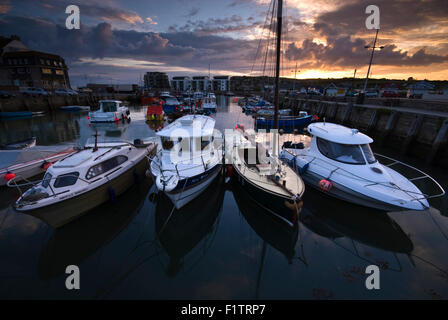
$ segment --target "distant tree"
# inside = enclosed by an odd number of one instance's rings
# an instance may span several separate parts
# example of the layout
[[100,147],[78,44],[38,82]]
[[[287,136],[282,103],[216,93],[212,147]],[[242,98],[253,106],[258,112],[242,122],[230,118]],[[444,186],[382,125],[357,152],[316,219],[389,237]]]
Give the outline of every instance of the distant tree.
[[413,77],[409,77],[407,80],[407,82],[411,82],[415,80],[414,79]]

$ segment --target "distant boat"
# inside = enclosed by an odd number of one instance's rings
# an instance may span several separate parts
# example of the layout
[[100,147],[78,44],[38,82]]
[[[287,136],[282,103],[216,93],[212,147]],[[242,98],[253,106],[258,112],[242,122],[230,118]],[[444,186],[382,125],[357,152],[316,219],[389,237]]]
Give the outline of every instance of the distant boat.
[[30,118],[34,116],[39,116],[44,114],[46,112],[42,111],[33,112],[29,111],[21,111],[17,112],[0,112],[0,119],[17,118]]
[[0,144],[0,151],[3,150],[17,150],[34,147],[36,144],[36,137],[31,137],[31,138],[6,144]]
[[65,111],[75,112],[86,111],[90,111],[90,106],[64,106],[60,107],[60,110]]
[[177,100],[177,98],[170,96],[161,96],[161,98],[163,102],[162,106],[164,114],[172,114],[183,110],[181,103]]
[[212,93],[208,93],[204,99],[203,98],[202,108],[205,112],[206,111],[216,112],[217,108],[216,101],[216,96]]
[[117,100],[100,100],[99,103],[100,107],[98,111],[93,112],[89,112],[89,118],[91,123],[102,122],[114,122],[123,121],[127,120],[130,123],[130,116],[129,118],[130,113],[128,108],[125,105],[124,107],[122,102]]
[[[314,115],[309,115],[305,112],[300,112],[299,117],[294,117],[286,116],[288,117],[280,116],[278,119],[278,129],[283,129],[289,131],[295,129],[302,129],[306,127],[310,124],[317,119]],[[256,119],[256,125],[258,129],[263,128],[272,128],[274,124],[274,119],[265,117],[261,117]]]

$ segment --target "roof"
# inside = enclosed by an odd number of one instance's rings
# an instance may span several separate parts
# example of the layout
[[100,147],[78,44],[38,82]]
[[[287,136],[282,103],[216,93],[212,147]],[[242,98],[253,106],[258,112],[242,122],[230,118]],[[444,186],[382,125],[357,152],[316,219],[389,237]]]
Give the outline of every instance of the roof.
[[13,41],[13,39],[0,36],[0,49],[2,49],[12,41]]
[[344,126],[332,123],[322,122],[319,122],[308,125],[308,132],[317,137],[333,142],[344,144],[351,144],[355,145],[362,144],[368,144],[373,142],[373,139],[366,135],[360,132],[356,129],[352,129]]
[[212,136],[215,124],[215,120],[210,117],[202,115],[187,115],[178,119],[157,133],[158,136],[169,137],[193,137]]

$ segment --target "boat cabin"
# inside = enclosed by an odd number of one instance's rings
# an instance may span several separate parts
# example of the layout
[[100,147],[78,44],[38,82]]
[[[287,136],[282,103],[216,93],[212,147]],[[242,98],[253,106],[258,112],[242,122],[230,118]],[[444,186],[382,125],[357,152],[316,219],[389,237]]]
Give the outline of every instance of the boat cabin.
[[121,101],[113,100],[102,100],[100,101],[99,102],[100,107],[99,111],[102,112],[117,112],[118,109],[122,106],[122,102]]
[[202,157],[208,153],[213,157],[213,151],[212,144],[214,140],[213,133],[215,122],[215,120],[209,117],[201,115],[187,115],[175,121],[157,133],[161,140],[162,152],[164,157],[169,156],[171,162],[174,162]]
[[308,125],[308,131],[313,137],[311,147],[312,151],[317,152],[329,159],[351,165],[364,165],[377,163],[377,161],[370,147],[370,143],[372,143],[373,139],[355,129],[351,129],[337,124],[320,122]]

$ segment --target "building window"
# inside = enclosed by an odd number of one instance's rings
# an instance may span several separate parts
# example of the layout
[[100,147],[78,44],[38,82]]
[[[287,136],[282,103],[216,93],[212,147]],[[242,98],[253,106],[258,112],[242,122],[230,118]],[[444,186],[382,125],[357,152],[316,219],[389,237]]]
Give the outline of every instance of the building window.
[[45,61],[42,59],[40,59],[40,64],[43,65],[45,64]]
[[46,60],[46,64],[50,66],[51,65],[50,60]]
[[26,58],[23,59],[24,64],[28,64],[28,59]]
[[63,70],[55,70],[56,75],[64,75],[64,74]]
[[51,74],[51,72],[52,74],[51,69],[46,68],[42,68],[42,73],[45,74]]

